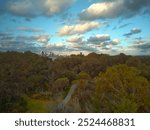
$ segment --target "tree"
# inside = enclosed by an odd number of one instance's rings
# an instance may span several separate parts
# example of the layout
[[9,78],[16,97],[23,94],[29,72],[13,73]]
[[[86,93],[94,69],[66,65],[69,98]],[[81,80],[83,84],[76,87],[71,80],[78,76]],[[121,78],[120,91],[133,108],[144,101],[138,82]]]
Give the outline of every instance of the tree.
[[108,68],[106,72],[100,74],[97,78],[96,83],[96,87],[94,99],[93,98],[97,113],[98,112],[149,112],[150,110],[150,105],[149,101],[150,97],[150,84],[147,79],[142,76],[140,76],[140,72],[135,68],[133,67],[129,67],[126,65],[115,65],[115,66]]
[[56,94],[60,93],[66,90],[69,85],[69,79],[65,77],[63,78],[59,78],[56,80],[55,81],[53,84],[53,89],[52,87],[53,90],[52,91]]
[[77,75],[76,79],[80,79],[78,80],[83,79],[90,79],[91,78],[89,74],[85,72],[81,71],[83,72],[81,72]]

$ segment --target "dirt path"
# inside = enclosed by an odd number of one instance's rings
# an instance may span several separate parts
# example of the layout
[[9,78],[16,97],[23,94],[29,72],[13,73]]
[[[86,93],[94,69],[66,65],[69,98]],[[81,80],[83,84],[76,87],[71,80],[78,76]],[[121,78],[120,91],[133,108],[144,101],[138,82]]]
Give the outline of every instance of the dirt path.
[[57,106],[57,110],[59,111],[60,110],[64,110],[65,107],[70,100],[71,98],[78,86],[79,85],[76,84],[72,85],[67,95],[63,101]]

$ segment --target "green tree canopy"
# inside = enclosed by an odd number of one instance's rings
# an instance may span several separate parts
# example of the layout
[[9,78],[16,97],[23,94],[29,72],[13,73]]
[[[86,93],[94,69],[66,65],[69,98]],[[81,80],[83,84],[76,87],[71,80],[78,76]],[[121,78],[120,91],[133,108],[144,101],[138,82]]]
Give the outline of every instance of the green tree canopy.
[[94,101],[96,108],[98,112],[146,112],[150,111],[150,105],[149,101],[150,97],[150,85],[147,79],[141,76],[140,77],[140,73],[136,68],[132,67],[128,67],[127,65],[115,65],[115,66],[108,68],[106,72],[102,73],[101,72],[97,78],[95,96]]

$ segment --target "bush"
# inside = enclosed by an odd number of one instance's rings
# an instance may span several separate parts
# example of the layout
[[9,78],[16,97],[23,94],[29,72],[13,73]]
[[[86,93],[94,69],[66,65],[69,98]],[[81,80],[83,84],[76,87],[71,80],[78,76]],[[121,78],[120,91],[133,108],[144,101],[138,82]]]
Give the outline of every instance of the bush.
[[83,72],[81,72],[77,75],[76,79],[90,79],[91,78],[89,74],[85,72],[81,71]]
[[26,100],[22,97],[18,96],[14,96],[9,98],[8,97],[4,97],[0,99],[0,112],[4,113],[8,112],[9,113],[15,113],[26,112],[27,110],[27,104]]
[[66,90],[69,85],[69,79],[65,77],[66,78],[59,78],[54,82],[53,87],[53,92],[61,92],[65,90],[65,88]]

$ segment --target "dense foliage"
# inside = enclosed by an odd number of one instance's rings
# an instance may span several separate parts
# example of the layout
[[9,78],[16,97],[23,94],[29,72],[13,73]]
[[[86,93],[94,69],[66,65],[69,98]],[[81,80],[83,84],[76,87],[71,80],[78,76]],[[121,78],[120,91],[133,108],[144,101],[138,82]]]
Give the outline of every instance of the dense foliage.
[[0,112],[56,112],[56,108],[59,103],[66,97],[70,89],[73,84],[77,84],[78,88],[75,91],[70,100],[66,105],[60,112],[150,112],[150,57],[146,56],[127,56],[122,54],[115,56],[110,56],[105,54],[101,54],[91,53],[87,56],[79,55],[72,55],[64,57],[59,58],[53,61],[50,58],[41,56],[30,52],[21,53],[15,52],[0,52]]

